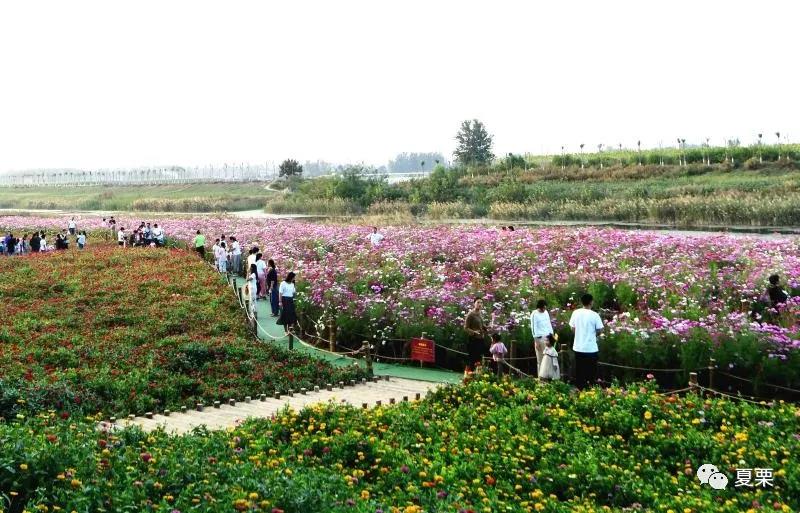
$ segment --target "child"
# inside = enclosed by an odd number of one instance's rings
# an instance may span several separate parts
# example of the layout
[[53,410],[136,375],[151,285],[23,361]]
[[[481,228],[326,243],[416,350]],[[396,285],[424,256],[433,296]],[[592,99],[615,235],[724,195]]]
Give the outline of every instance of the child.
[[257,297],[257,268],[255,264],[251,264],[247,278],[247,288],[246,292],[249,296],[250,300],[250,304],[251,314],[255,312]]
[[552,335],[549,335],[546,340],[545,344],[546,346],[543,355],[543,360],[539,368],[538,375],[540,379],[547,380],[560,380],[560,372],[558,358],[558,354],[554,347],[554,339]]
[[501,340],[499,335],[495,333],[491,335],[492,343],[489,350],[492,356],[498,377],[502,374],[503,362],[505,355],[509,352]]

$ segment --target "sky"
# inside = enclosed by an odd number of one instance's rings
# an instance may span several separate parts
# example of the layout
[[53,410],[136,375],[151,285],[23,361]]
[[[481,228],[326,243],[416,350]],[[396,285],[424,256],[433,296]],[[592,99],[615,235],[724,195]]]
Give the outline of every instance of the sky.
[[800,17],[800,1],[568,1],[549,2],[444,0],[362,1],[135,1],[32,1],[0,3],[0,172],[44,168],[98,168],[279,162],[286,158],[384,164],[400,152],[440,151],[451,158],[459,125],[464,119],[481,119],[495,139],[495,153],[559,153],[562,145],[577,153],[580,142],[593,149],[597,144],[652,147],[674,145],[677,136],[695,144],[710,136],[713,145],[733,136],[748,144],[761,132],[769,143],[778,131],[800,141],[800,109],[797,22]]

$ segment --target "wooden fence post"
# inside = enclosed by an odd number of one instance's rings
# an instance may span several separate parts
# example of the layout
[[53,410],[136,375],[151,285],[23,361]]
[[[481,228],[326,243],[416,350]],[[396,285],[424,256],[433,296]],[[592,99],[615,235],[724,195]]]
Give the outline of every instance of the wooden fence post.
[[[560,349],[558,353],[558,357],[562,380],[568,381],[570,369],[569,368],[568,361],[567,344],[561,344]],[[537,358],[537,368],[540,363]],[[538,367],[536,374],[538,378]]]
[[716,366],[716,361],[714,358],[710,358],[709,361],[708,369],[709,373],[709,387],[710,389],[714,389],[715,383],[714,375]]
[[698,377],[697,372],[690,372],[689,375],[689,387],[695,392],[698,387]]
[[329,349],[332,353],[336,351],[336,332],[337,328],[336,326],[335,317],[331,316],[329,319],[328,327],[329,331]]
[[373,375],[373,368],[372,357],[370,349],[370,342],[366,340],[362,342],[362,348],[365,352],[365,357],[367,376],[372,377]]

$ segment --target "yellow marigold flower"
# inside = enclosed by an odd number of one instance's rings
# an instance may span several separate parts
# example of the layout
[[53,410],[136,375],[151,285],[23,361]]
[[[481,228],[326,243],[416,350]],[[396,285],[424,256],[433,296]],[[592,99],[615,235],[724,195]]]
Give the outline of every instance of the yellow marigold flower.
[[252,492],[247,497],[251,500],[257,500],[259,497],[258,493]]
[[370,497],[370,492],[367,490],[362,490],[360,495],[362,500],[368,500]]
[[644,419],[647,420],[651,420],[652,418],[652,414],[649,410],[644,412]]
[[73,488],[77,488],[81,486],[82,484],[80,480],[76,479],[72,479],[70,483]]
[[29,470],[28,469],[28,465],[24,463],[19,465],[20,469],[20,470],[25,471]]

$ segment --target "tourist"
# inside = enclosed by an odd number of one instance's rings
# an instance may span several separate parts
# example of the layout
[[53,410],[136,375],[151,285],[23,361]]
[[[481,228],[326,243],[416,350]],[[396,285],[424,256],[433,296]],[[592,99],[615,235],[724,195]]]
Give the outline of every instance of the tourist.
[[44,231],[40,231],[40,252],[45,252],[49,250],[48,243],[47,245],[46,235]]
[[201,259],[205,259],[205,242],[206,244],[205,236],[201,234],[201,230],[197,230],[196,235],[194,239],[194,247],[197,252],[201,258]]
[[238,275],[241,271],[241,247],[235,236],[230,238],[231,242],[230,253],[231,262],[231,266],[233,273]]
[[473,366],[482,359],[485,353],[485,345],[487,330],[481,315],[481,310],[483,306],[483,302],[481,298],[476,298],[473,303],[473,307],[467,314],[464,321],[464,329],[468,337],[468,366]]
[[289,334],[289,329],[297,324],[297,319],[294,302],[294,296],[296,291],[295,282],[295,272],[289,272],[284,281],[280,284],[279,291],[279,300],[280,314],[276,324],[284,326],[285,333]]
[[225,272],[226,264],[225,260],[227,256],[225,249],[220,245],[220,240],[215,238],[215,242],[212,248],[212,252],[214,264],[215,268],[220,272]]
[[258,299],[267,299],[267,265],[263,258],[263,254],[258,252],[256,256],[256,260],[258,283]]
[[113,236],[115,234],[116,230],[116,221],[113,215],[109,218],[108,222],[109,228],[111,231]]
[[502,341],[499,334],[494,333],[491,337],[492,342],[489,351],[492,356],[492,359],[495,366],[498,377],[502,374],[505,355],[509,352]]
[[62,235],[61,233],[62,239],[62,249],[64,250],[68,250],[69,248],[69,241],[70,243],[69,236],[67,230],[62,230]]
[[373,247],[379,246],[384,237],[379,231],[377,227],[373,226],[372,228],[373,232],[369,235],[369,239]]
[[140,228],[142,232],[144,238],[149,241],[152,237],[152,231],[151,224],[142,222]]
[[226,249],[221,243],[218,248],[217,257],[217,266],[220,273],[227,273],[227,261],[228,255]]
[[[156,245],[156,246],[160,247],[164,246],[165,240],[165,234],[163,230],[156,222],[150,232],[152,238]],[[149,228],[149,222],[148,225]]]
[[508,227],[508,231],[511,232],[515,231],[515,229],[513,225],[509,225]]
[[551,335],[546,338],[546,345],[543,353],[544,359],[541,363],[538,370],[538,375],[541,380],[549,381],[558,380],[560,379],[560,370],[558,358],[558,353],[554,347],[555,336]]
[[780,284],[780,277],[778,274],[774,274],[769,277],[769,284],[767,288],[766,295],[769,301],[769,305],[773,308],[776,308],[780,305],[784,304],[788,300],[789,296],[783,289]]
[[245,266],[246,270],[249,270],[251,265],[257,264],[256,263],[256,255],[257,255],[259,251],[258,247],[252,247],[249,251]]
[[530,317],[530,325],[534,343],[534,347],[537,360],[537,369],[540,368],[543,362],[543,356],[546,345],[547,337],[554,333],[546,302],[543,298],[537,301],[536,309],[532,313]]
[[247,288],[246,292],[248,295],[250,303],[250,315],[254,314],[256,310],[257,292],[257,269],[255,264],[251,264],[247,276]]
[[34,233],[30,240],[30,247],[32,252],[36,253],[40,251],[41,247],[41,242],[42,240],[39,235],[39,232],[34,232]]
[[24,255],[30,251],[28,238],[28,234],[25,233],[18,243],[17,250],[18,255]]
[[73,236],[77,233],[76,232],[77,225],[74,217],[72,217],[68,223],[68,227],[69,233],[72,237]]
[[13,233],[9,233],[5,239],[5,245],[6,249],[5,249],[7,256],[13,256],[15,253],[17,244],[19,240],[14,237]]
[[85,231],[81,231],[77,238],[77,245],[79,250],[83,250],[86,244],[86,242],[87,236]]
[[275,263],[273,259],[269,259],[268,262],[267,287],[270,298],[270,302],[272,314],[273,317],[277,317],[279,313],[279,291],[278,276]]
[[569,323],[574,333],[573,350],[575,354],[575,368],[576,386],[580,389],[594,385],[597,379],[598,357],[599,351],[597,341],[597,333],[603,329],[603,323],[599,315],[591,309],[593,302],[592,294],[584,294],[581,298],[582,307],[573,311]]
[[125,229],[124,227],[120,227],[119,231],[117,233],[117,238],[118,246],[123,247],[125,247],[127,242],[125,234]]

